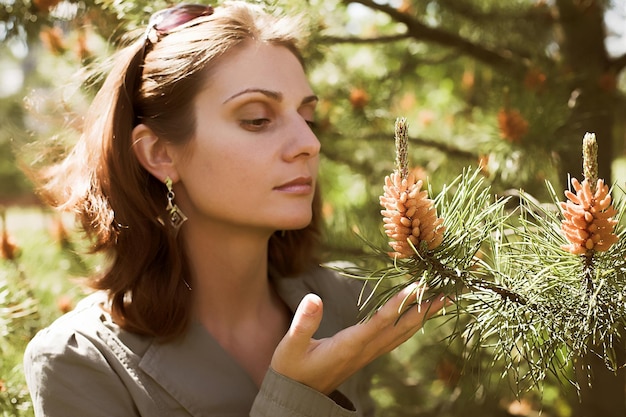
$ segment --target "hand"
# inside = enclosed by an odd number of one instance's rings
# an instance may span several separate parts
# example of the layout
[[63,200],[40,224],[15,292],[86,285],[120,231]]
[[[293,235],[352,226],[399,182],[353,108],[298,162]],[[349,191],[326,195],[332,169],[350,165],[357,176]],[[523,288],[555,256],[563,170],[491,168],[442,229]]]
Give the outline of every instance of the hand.
[[329,338],[318,340],[311,338],[321,323],[323,309],[322,300],[314,294],[307,294],[300,303],[288,332],[276,348],[270,366],[277,372],[323,393],[328,395],[353,374],[380,356],[394,349],[407,340],[419,330],[427,319],[434,315],[445,306],[448,301],[443,297],[413,307],[400,317],[399,310],[403,304],[408,305],[416,301],[416,285],[410,285],[389,301],[367,321],[345,329]]

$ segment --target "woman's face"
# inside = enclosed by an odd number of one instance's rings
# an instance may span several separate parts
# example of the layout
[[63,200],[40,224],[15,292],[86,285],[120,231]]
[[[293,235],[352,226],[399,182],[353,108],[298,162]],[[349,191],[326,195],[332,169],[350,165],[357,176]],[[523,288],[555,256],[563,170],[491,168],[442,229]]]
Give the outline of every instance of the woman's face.
[[312,205],[318,169],[320,144],[310,126],[313,121],[317,99],[313,93],[298,59],[286,47],[250,42],[222,57],[204,88],[197,96],[194,107],[197,124],[196,134],[186,146],[174,149],[173,158],[180,180],[175,186],[176,202],[189,218],[188,227],[208,226],[261,232],[270,234],[277,230],[299,229],[309,225],[312,215]]

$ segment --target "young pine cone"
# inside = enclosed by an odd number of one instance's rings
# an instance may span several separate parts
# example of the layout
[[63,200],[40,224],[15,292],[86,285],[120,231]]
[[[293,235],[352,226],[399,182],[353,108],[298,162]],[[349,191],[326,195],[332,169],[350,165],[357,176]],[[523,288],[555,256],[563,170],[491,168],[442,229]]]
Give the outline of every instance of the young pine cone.
[[380,203],[385,209],[380,211],[383,216],[385,233],[393,240],[389,244],[394,251],[388,254],[393,257],[404,258],[414,256],[415,252],[411,245],[419,250],[423,241],[429,251],[441,244],[445,228],[442,224],[444,219],[437,217],[436,211],[433,200],[429,199],[427,191],[421,191],[423,180],[415,181],[414,174],[410,174],[404,180],[397,171],[385,177],[384,193],[380,198]]
[[558,203],[565,218],[562,222],[561,229],[570,243],[561,247],[573,254],[585,254],[591,251],[605,251],[619,239],[613,232],[618,221],[613,218],[618,212],[611,204],[611,197],[609,193],[609,188],[601,178],[597,182],[595,193],[593,193],[588,180],[584,180],[581,185],[576,178],[572,178],[571,182],[576,194],[566,189],[565,195],[569,201]]

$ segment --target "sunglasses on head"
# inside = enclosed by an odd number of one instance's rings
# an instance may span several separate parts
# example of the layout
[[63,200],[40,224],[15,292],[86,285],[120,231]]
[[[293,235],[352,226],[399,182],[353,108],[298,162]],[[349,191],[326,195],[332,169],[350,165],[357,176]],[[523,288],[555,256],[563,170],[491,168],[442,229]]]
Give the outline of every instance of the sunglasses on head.
[[[207,5],[197,4],[180,4],[175,6],[157,11],[150,17],[148,25],[146,29],[141,50],[139,54],[140,61],[139,68],[145,60],[148,50],[157,42],[175,28],[186,24],[200,17],[212,15],[214,11],[213,7]],[[139,69],[138,79],[141,77],[141,67]],[[136,118],[136,123],[140,123],[140,118]]]
[[145,42],[154,44],[162,37],[168,34],[170,31],[195,19],[204,16],[209,16],[213,14],[214,10],[212,6],[197,4],[181,4],[155,12],[150,18],[145,35]]

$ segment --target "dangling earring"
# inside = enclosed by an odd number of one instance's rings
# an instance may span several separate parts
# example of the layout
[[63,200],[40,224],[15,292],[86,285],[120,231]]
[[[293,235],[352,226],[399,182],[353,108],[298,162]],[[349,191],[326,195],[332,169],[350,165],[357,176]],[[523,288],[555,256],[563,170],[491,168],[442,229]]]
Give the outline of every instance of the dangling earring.
[[170,223],[174,230],[176,235],[182,225],[187,219],[185,215],[180,209],[174,202],[175,194],[173,190],[173,184],[171,179],[169,176],[165,178],[165,184],[167,188],[167,197],[168,203],[166,209],[168,213]]

